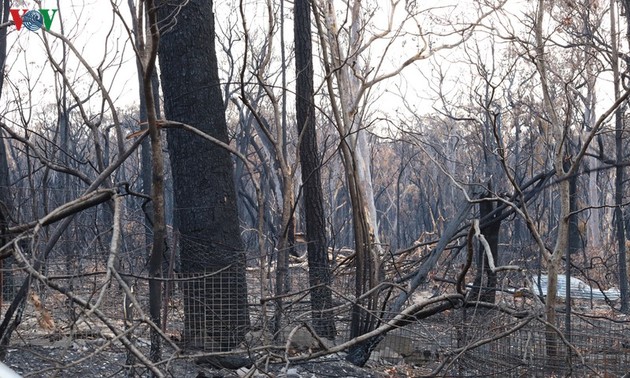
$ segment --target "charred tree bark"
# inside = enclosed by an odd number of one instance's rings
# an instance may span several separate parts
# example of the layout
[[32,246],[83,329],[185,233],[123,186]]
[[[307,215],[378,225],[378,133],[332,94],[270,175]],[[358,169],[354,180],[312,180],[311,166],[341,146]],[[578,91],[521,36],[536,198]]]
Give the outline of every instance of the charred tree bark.
[[[151,183],[152,179],[151,166],[151,153],[150,138],[145,138],[142,143],[141,148],[141,170],[140,174],[142,181],[142,192],[147,195],[151,195]],[[148,129],[148,122],[147,105],[143,83],[143,69],[141,60],[137,58],[137,65],[139,85],[139,116],[140,124],[142,129]],[[133,0],[127,0],[132,14],[132,23],[136,48],[140,49],[144,31],[136,18],[137,10]],[[151,87],[153,94],[154,111],[157,117],[160,118],[159,85],[157,70],[153,70],[151,74]],[[145,222],[146,230],[151,230],[153,222],[153,204],[151,202],[144,204]],[[152,240],[151,233],[147,231],[145,235],[146,247],[147,253],[150,253],[150,247]],[[140,11],[144,11],[143,7]]]
[[[150,0],[146,2],[149,30],[149,34],[144,51],[140,50],[145,56],[146,62],[144,62],[142,82],[147,113],[151,151],[151,196],[153,204],[153,236],[151,252],[148,260],[149,280],[149,311],[152,322],[158,327],[161,323],[162,283],[162,258],[165,253],[166,241],[165,201],[164,186],[164,161],[161,131],[158,125],[158,115],[155,110],[152,82],[152,76],[154,71],[159,41],[159,34],[156,9],[154,1]],[[150,353],[151,361],[158,362],[161,358],[161,337],[157,329],[151,329],[151,346]]]
[[[174,200],[174,222],[180,233],[181,271],[192,280],[184,282],[184,341],[187,346],[214,351],[230,350],[241,342],[249,326],[245,272],[245,256],[241,240],[233,176],[233,165],[228,151],[182,130],[169,130],[168,141],[173,178]],[[212,1],[197,0],[185,1],[177,2],[160,1],[159,13],[160,25],[168,25],[161,36],[159,52],[165,112],[168,119],[189,124],[227,144],[228,138],[224,104],[219,80],[215,41],[214,16],[212,10]],[[195,277],[204,274],[220,272],[200,279]]]
[[294,26],[296,65],[297,78],[296,83],[296,113],[298,130],[301,140],[299,148],[304,195],[304,204],[309,272],[309,283],[311,287],[311,305],[314,329],[320,336],[333,340],[336,334],[334,319],[332,313],[323,311],[332,307],[331,276],[327,250],[326,225],[323,204],[323,196],[321,184],[320,162],[315,125],[315,115],[311,31],[310,0],[296,0],[294,7]]
[[[8,241],[8,221],[7,223],[8,213],[6,207],[2,201],[0,201],[0,248],[5,246]],[[3,260],[5,259],[0,259],[0,309],[2,305],[4,300],[4,295],[3,293],[4,289],[3,274],[2,270],[3,266]]]
[[[627,253],[625,243],[625,223],[623,217],[623,213],[622,206],[624,194],[624,182],[625,178],[623,160],[624,162],[623,136],[624,132],[624,113],[621,107],[615,111],[615,142],[616,160],[617,164],[615,170],[615,206],[614,217],[616,225],[616,234],[618,245],[618,258],[621,311],[624,313],[630,313],[630,290],[628,278]],[[620,97],[620,76],[618,58],[617,44],[614,38],[612,42],[614,51],[611,55],[613,64],[615,100]],[[626,21],[630,23],[630,0],[624,0],[623,5],[625,12]],[[627,24],[626,38],[630,42],[630,24]],[[616,34],[613,29],[610,34],[614,37]],[[611,20],[615,22],[612,18],[615,16],[611,14]],[[614,6],[611,1],[611,10]],[[626,66],[629,62],[630,61],[626,61]]]
[[[6,230],[8,227],[8,209],[10,205],[9,182],[10,173],[8,167],[6,148],[4,142],[4,138],[0,138],[0,215],[4,215],[0,219],[0,246],[2,246],[7,242],[6,237]],[[4,68],[6,59],[7,39],[7,26],[0,29],[0,97],[1,99],[4,79]],[[9,273],[6,278],[3,272],[4,264],[3,260],[0,260],[0,308],[5,295],[8,290],[5,286],[5,283],[12,283],[12,275]],[[0,23],[5,24],[8,20],[10,5],[10,0],[2,0],[2,6]],[[2,213],[7,211],[7,215]]]
[[[159,93],[159,83],[156,69],[145,73],[142,60],[138,56],[137,63],[137,68],[139,84],[139,118],[142,129],[149,129],[149,117],[153,123],[160,118]],[[154,201],[148,201],[142,205],[145,216],[145,244],[146,256],[150,256],[154,265],[152,269],[153,276],[157,278],[164,276],[156,264],[161,264],[164,256],[157,256],[152,252],[160,252],[165,255],[166,251],[165,240],[159,251],[152,248],[154,235],[152,230],[156,222],[154,215]],[[152,142],[151,138],[144,138],[141,147],[141,167],[142,189],[143,193],[153,198],[153,191]],[[129,0],[128,4],[132,15],[132,23],[136,47],[140,52],[144,47],[144,38],[145,32],[137,19],[147,14],[143,2],[139,3],[139,11],[133,1]],[[164,223],[163,227],[158,225],[160,229],[164,227],[162,239],[166,238],[166,206],[164,178],[165,172],[163,157],[159,156],[161,173],[161,188],[157,188],[163,208],[159,214],[163,219],[158,220]],[[153,313],[153,320],[165,322],[166,312],[161,316],[160,311],[157,307],[162,298],[156,291],[162,287],[159,281],[154,280],[152,286],[154,291],[152,299],[151,309]],[[134,319],[132,302],[126,297],[123,304],[126,326],[132,325]],[[128,376],[133,376],[135,372],[135,356],[129,350],[127,356]],[[151,111],[147,108],[147,95],[152,98],[153,103]],[[129,286],[132,286],[126,277],[122,277]],[[156,337],[154,345],[159,347],[159,342]],[[156,356],[161,348],[155,348]],[[146,87],[151,87],[148,93]]]
[[[494,303],[496,298],[496,284],[497,282],[496,273],[491,270],[487,255],[482,245],[480,245],[477,251],[476,263],[477,265],[477,271],[474,283],[469,298],[472,300],[478,300],[491,303]],[[492,214],[495,209],[495,203],[492,201],[485,201],[479,203],[480,218],[485,226],[481,228],[481,232],[484,236],[490,247],[495,264],[498,262],[498,247],[501,222],[500,218],[501,214],[496,212]]]

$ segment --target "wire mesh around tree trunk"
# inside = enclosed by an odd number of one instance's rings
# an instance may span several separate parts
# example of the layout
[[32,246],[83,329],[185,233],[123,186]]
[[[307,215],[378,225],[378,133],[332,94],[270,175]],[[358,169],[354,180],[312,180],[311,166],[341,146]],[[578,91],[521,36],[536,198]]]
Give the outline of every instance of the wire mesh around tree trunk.
[[189,348],[200,349],[208,351],[222,351],[229,350],[237,346],[242,342],[249,327],[249,317],[247,309],[247,299],[245,295],[235,295],[235,293],[246,293],[242,268],[237,266],[231,266],[223,269],[207,269],[203,272],[197,273],[184,273],[180,274],[184,303],[184,327],[182,338],[184,345]]

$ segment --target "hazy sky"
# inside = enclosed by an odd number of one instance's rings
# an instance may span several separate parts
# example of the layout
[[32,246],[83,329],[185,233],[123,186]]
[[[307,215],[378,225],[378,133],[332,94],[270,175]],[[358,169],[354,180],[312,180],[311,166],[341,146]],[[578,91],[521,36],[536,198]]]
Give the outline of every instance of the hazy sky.
[[[427,59],[420,60],[405,69],[402,74],[379,85],[370,95],[371,110],[386,114],[425,114],[433,111],[433,106],[442,106],[436,101],[440,75],[444,74],[443,89],[446,94],[454,97],[465,95],[474,84],[474,70],[467,60],[474,58],[491,65],[493,58],[489,48],[494,33],[509,24],[517,29],[523,27],[523,10],[535,6],[534,2],[522,0],[509,0],[501,19],[489,18],[487,24],[498,29],[483,28],[467,45],[467,49],[459,47],[442,51]],[[82,1],[72,0],[43,0],[42,6],[46,8],[61,8],[55,18],[51,29],[59,33],[63,24],[64,32],[92,68],[102,67],[103,81],[119,108],[137,103],[138,95],[135,58],[122,22],[113,12],[111,3],[103,0]],[[7,68],[8,82],[4,89],[13,93],[0,104],[0,113],[9,117],[16,116],[17,105],[5,101],[17,97],[28,98],[29,86],[33,93],[31,104],[35,113],[54,102],[55,96],[51,69],[47,61],[41,32],[34,33],[24,29],[18,32],[12,26],[7,40],[10,47]],[[361,65],[374,73],[385,73],[394,69],[416,52],[425,41],[435,48],[461,38],[459,34],[449,36],[435,35],[422,40],[410,34],[393,42],[382,65],[377,65],[390,39],[382,39],[366,51]],[[471,5],[479,1],[418,1],[416,5],[433,9],[418,17],[418,24],[410,19],[401,32],[418,33],[418,26],[425,32],[445,34],[450,28],[441,24],[450,23],[464,24],[479,16]],[[236,2],[217,2],[216,30],[219,38],[224,39],[227,33],[235,27],[233,52],[238,69],[241,63],[241,22]],[[247,21],[252,33],[251,43],[257,47],[264,43],[267,15],[264,5],[253,0],[247,0],[245,4]],[[68,54],[68,78],[81,98],[97,90],[86,70],[73,54]],[[381,1],[382,10],[375,12],[368,29],[375,32],[384,29],[387,23],[388,2]],[[285,34],[288,57],[292,54],[292,5],[287,2],[285,6]],[[228,69],[226,55],[217,43],[223,79]],[[54,58],[61,59],[61,44],[49,35]],[[96,94],[89,103],[95,114],[100,111],[102,99]],[[127,1],[117,0],[120,11],[128,23],[129,17]],[[394,26],[402,22],[405,12],[402,6],[394,17]],[[338,22],[344,22],[343,1],[338,1]],[[499,39],[496,66],[501,69],[501,55],[504,51]],[[369,8],[377,2],[366,0],[362,3]],[[276,33],[273,43],[278,47],[280,36]],[[34,8],[34,2],[25,2],[26,8]],[[277,55],[272,64],[278,67],[280,63]],[[294,63],[291,59],[288,67],[291,72]]]

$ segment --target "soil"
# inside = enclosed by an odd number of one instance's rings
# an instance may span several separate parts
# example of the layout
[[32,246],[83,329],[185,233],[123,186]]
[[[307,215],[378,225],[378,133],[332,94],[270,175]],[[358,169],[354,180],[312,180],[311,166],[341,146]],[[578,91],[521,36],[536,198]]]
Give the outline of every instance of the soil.
[[[128,376],[128,371],[124,368],[126,357],[124,349],[109,345],[103,349],[105,343],[104,339],[84,340],[65,340],[52,341],[44,340],[29,340],[29,344],[11,345],[4,363],[24,377],[123,377]],[[399,368],[384,365],[377,368],[359,368],[345,361],[342,354],[323,357],[309,361],[290,364],[272,364],[259,368],[242,368],[238,370],[219,369],[198,365],[187,359],[179,359],[171,361],[167,370],[170,377],[181,378],[196,378],[213,377],[238,378],[247,376],[256,377],[284,377],[288,378],[335,377],[379,378],[384,377],[403,377],[409,375]],[[145,367],[138,367],[134,376],[141,377],[151,376]]]

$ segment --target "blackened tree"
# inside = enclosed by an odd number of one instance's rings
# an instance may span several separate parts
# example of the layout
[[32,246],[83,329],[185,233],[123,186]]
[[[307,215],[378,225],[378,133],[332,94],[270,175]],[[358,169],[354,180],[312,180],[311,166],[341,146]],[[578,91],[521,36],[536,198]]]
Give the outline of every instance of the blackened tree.
[[309,281],[311,288],[311,307],[313,311],[313,325],[319,335],[331,339],[335,338],[335,330],[334,319],[331,312],[326,313],[322,311],[332,306],[332,298],[330,286],[331,281],[329,264],[327,251],[326,230],[321,183],[320,162],[315,125],[315,108],[313,97],[313,74],[310,5],[310,0],[295,0],[294,13],[295,18],[294,27],[297,78],[296,83],[296,110],[297,126],[301,141],[299,150],[304,194],[307,247],[309,270]]
[[[181,271],[192,279],[184,284],[185,308],[184,342],[190,347],[200,347],[212,351],[226,350],[240,344],[249,326],[245,272],[245,257],[240,234],[233,174],[233,165],[228,151],[182,130],[169,130],[167,138],[173,175],[174,203],[174,223],[180,234]],[[228,141],[224,104],[219,80],[215,41],[213,1],[203,0],[175,2],[161,1],[158,12],[162,29],[159,51],[165,115],[170,120],[186,123],[224,142]],[[194,277],[215,272],[219,273],[201,278]]]

